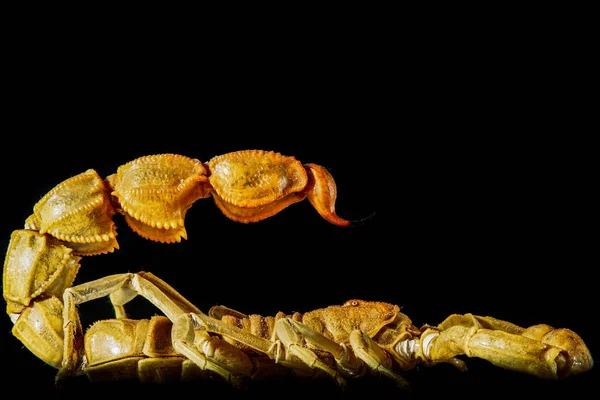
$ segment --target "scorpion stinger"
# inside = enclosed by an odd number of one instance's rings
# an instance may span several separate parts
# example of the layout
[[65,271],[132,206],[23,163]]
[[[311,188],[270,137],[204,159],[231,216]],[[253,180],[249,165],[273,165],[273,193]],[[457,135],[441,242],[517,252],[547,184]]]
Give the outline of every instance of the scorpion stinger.
[[207,163],[212,194],[216,204],[226,216],[235,221],[244,223],[256,222],[274,215],[290,205],[308,198],[310,203],[324,219],[337,226],[348,226],[352,223],[336,215],[335,208],[337,190],[335,182],[327,170],[315,164],[302,164],[292,157],[285,157],[277,153],[250,150],[237,152],[215,157]]

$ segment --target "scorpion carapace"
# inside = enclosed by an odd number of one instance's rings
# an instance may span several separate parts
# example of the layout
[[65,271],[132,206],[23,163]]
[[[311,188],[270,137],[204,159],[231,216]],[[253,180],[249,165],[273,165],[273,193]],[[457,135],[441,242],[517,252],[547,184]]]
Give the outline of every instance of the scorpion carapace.
[[[355,299],[338,306],[287,315],[281,312],[272,317],[245,314],[220,305],[204,313],[165,282],[148,272],[117,274],[73,286],[82,257],[106,253],[119,249],[113,215],[122,214],[128,226],[142,237],[164,243],[180,242],[187,234],[184,225],[186,212],[197,200],[212,197],[223,214],[234,221],[245,223],[261,221],[306,198],[324,219],[343,228],[353,224],[335,214],[336,188],[333,178],[325,168],[273,152],[250,150],[218,156],[206,163],[180,155],[164,154],[142,157],[121,166],[104,180],[92,169],[61,182],[40,199],[22,228],[12,233],[4,264],[3,292],[15,336],[40,359],[59,370],[56,379],[86,374],[92,381],[138,379],[144,382],[160,382],[218,376],[237,386],[248,379],[293,374],[328,377],[342,387],[351,378],[374,374],[385,376],[403,388],[408,385],[400,373],[421,364],[449,363],[463,370],[466,364],[459,356],[478,357],[504,368],[524,372],[542,378],[558,379],[590,370],[594,361],[581,338],[571,330],[539,325],[525,328],[489,317],[470,315],[452,315],[439,325],[418,327],[393,304]],[[117,318],[99,321],[83,332],[77,305],[108,296]],[[139,294],[164,313],[149,320],[128,319],[124,306]]]

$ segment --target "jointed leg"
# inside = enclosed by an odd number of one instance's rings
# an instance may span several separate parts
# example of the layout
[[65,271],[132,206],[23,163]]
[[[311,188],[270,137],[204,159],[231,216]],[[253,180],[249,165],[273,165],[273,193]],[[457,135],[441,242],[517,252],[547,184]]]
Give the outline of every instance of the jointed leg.
[[[203,314],[191,314],[190,323],[194,325],[190,328],[194,330],[205,329],[210,332],[222,335],[235,340],[258,351],[263,353],[276,362],[291,368],[305,369],[307,367],[320,370],[332,377],[339,385],[344,386],[346,381],[340,374],[325,363],[311,350],[303,346],[304,337],[296,328],[302,325],[288,318],[279,319],[275,324],[275,333],[273,341],[259,337],[249,332]],[[319,338],[314,337],[313,341],[323,340],[322,343],[334,356],[341,355],[339,346],[332,342],[335,346],[324,343],[329,340],[323,337]]]
[[[327,338],[318,332],[299,322],[291,319],[277,321],[282,324],[277,331],[279,337],[285,343],[283,339],[285,333],[289,337],[288,342],[291,344],[300,344],[304,341],[308,342],[320,349],[327,351],[333,355],[340,369],[350,376],[362,375],[364,372],[365,365],[370,369],[391,379],[400,387],[405,389],[409,387],[405,379],[395,373],[391,369],[391,357],[369,337],[358,330],[353,331],[350,336],[350,349]],[[298,347],[287,345],[285,346],[291,350]],[[310,355],[302,360],[311,361]],[[311,351],[308,348],[303,350]]]
[[63,296],[64,309],[63,310],[64,348],[62,366],[58,374],[58,378],[75,374],[81,374],[83,371],[76,371],[80,365],[83,348],[83,334],[80,319],[75,305],[91,300],[107,296],[129,283],[133,275],[131,274],[120,274],[110,276],[66,289]]
[[[169,297],[177,306],[186,312],[195,312],[199,313],[202,312],[169,285],[161,279],[150,273],[145,273],[143,272],[136,275],[143,276],[144,280],[150,283],[153,287]],[[109,297],[115,312],[116,318],[126,318],[126,313],[123,306],[135,298],[139,293],[131,288],[127,285],[120,287],[117,291],[111,293]]]
[[339,369],[347,376],[361,376],[364,372],[364,365],[362,361],[356,357],[352,351],[343,344],[339,344],[327,338],[320,333],[302,323],[289,318],[287,322],[291,325],[291,326],[297,335],[301,335],[302,339],[316,347],[322,350],[329,352],[335,359]]
[[[123,305],[138,295],[143,296],[163,312],[173,323],[181,316],[192,311],[201,312],[167,284],[150,273],[141,273],[139,274],[123,274],[113,275],[66,289],[63,296],[64,304],[64,347],[62,367],[59,372],[57,378],[83,373],[77,370],[81,364],[83,346],[82,342],[83,336],[77,305],[89,301],[103,297],[111,296],[117,317],[125,317]],[[231,374],[224,368],[207,359],[202,353],[197,352],[192,359],[200,368],[210,370],[222,376],[229,381],[233,380]],[[179,350],[184,350],[182,354],[187,355],[188,351],[180,346]],[[204,342],[210,341],[210,337],[204,337]]]
[[235,340],[253,349],[266,355],[277,363],[293,368],[300,366],[298,362],[286,357],[285,349],[277,338],[273,341],[257,336],[250,332],[228,324],[222,321],[210,317],[202,313],[192,313],[188,323],[192,324],[190,329],[197,330],[203,329],[209,332],[218,334]]
[[346,381],[337,371],[326,364],[311,350],[303,345],[304,339],[303,335],[294,329],[294,321],[288,318],[278,319],[275,325],[276,336],[281,342],[287,351],[298,358],[311,369],[318,369],[329,375],[338,385],[343,387],[346,386]]
[[192,320],[191,314],[182,314],[174,323],[172,330],[172,339],[173,347],[180,353],[192,361],[203,370],[210,370],[220,375],[228,382],[238,387],[242,381],[242,376],[251,376],[253,372],[253,363],[244,352],[228,343],[210,335],[206,331],[199,329],[194,329],[197,327]]
[[401,376],[397,374],[391,369],[392,363],[390,356],[375,342],[370,337],[359,330],[354,330],[350,336],[350,343],[355,354],[359,358],[373,371],[381,374],[391,379],[401,388],[407,390],[409,386],[408,382]]

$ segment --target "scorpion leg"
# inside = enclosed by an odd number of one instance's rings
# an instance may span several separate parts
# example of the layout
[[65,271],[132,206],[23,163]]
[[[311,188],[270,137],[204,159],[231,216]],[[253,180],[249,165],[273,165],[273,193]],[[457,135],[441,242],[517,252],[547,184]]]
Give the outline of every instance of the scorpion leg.
[[277,321],[275,325],[275,330],[276,336],[280,339],[282,343],[289,352],[297,357],[311,369],[319,369],[327,374],[341,387],[346,387],[346,380],[337,371],[326,364],[311,350],[303,346],[303,335],[294,329],[294,325],[289,318],[282,318]]
[[[275,325],[275,332],[273,340],[269,340],[262,338],[244,330],[220,321],[202,313],[191,313],[191,322],[193,325],[193,329],[205,329],[210,332],[231,338],[249,347],[266,355],[277,363],[293,369],[306,369],[307,365],[310,369],[318,369],[330,376],[341,386],[345,386],[345,380],[339,373],[320,360],[316,354],[310,350],[302,347],[301,339],[290,323],[290,319],[284,318],[277,321]],[[290,355],[297,357],[300,361],[293,359]],[[230,310],[226,308],[222,310]]]
[[[172,333],[173,348],[196,364],[202,370],[210,370],[217,373],[226,379],[230,383],[235,386],[240,386],[242,381],[240,376],[251,376],[254,368],[253,363],[244,352],[232,345],[216,337],[212,337],[203,328],[196,325],[192,319],[192,314],[187,313],[178,317],[173,326]],[[218,361],[212,362],[207,357]],[[198,350],[202,347],[202,351]]]
[[329,339],[322,334],[302,323],[289,318],[287,321],[297,334],[301,335],[303,339],[318,348],[331,353],[336,361],[339,368],[348,376],[361,376],[364,372],[364,365],[362,361],[355,357],[354,353],[347,348],[344,344],[339,344],[336,342]]
[[[359,330],[353,330],[350,335],[348,347],[331,340],[316,330],[305,324],[290,318],[285,318],[277,321],[275,327],[275,332],[284,344],[291,352],[300,350],[314,354],[309,348],[301,347],[305,342],[329,353],[334,357],[339,370],[347,376],[363,375],[367,368],[391,379],[402,389],[408,389],[408,382],[402,377],[392,371],[392,359],[388,353],[367,335]],[[314,359],[307,353],[301,355],[295,354],[308,364]],[[330,372],[333,378],[338,378]]]
[[83,345],[83,334],[80,319],[75,305],[105,296],[117,290],[128,282],[131,278],[132,274],[120,274],[103,278],[66,289],[63,295],[63,305],[64,303],[63,317],[64,343],[62,365],[57,376],[57,380],[67,376],[80,374],[84,372],[78,369],[81,365]]
[[204,329],[210,332],[229,337],[242,343],[254,349],[267,355],[271,358],[277,358],[276,344],[270,340],[262,338],[244,330],[227,324],[219,320],[213,318],[201,312],[190,313],[191,318],[190,323],[194,325],[194,329]]
[[[134,274],[128,273],[109,276],[92,281],[66,289],[63,296],[64,306],[64,348],[62,366],[57,376],[57,380],[74,374],[81,374],[83,370],[78,370],[82,365],[82,339],[83,335],[79,316],[76,306],[85,302],[115,294],[111,299],[116,305],[115,309],[117,316],[124,315],[122,306],[137,295],[141,295],[162,311],[173,323],[180,316],[191,311],[199,311],[172,288],[150,273],[144,273]],[[203,356],[200,352],[196,362],[200,368],[212,371],[220,375],[231,383],[236,384],[235,379],[230,372]]]
[[[146,272],[138,273],[139,276],[143,276],[144,280],[149,282],[181,307],[186,312],[202,312],[169,285],[165,282],[154,275]],[[124,305],[135,298],[138,294],[137,292],[126,285],[111,293],[109,297],[115,312],[116,318],[126,318],[127,316],[124,307]]]
[[248,315],[244,314],[240,312],[221,305],[217,305],[219,306],[214,306],[209,310],[208,315],[213,318],[220,320],[226,315],[232,316],[236,318],[248,318]]
[[123,319],[128,317],[125,310],[124,305],[135,298],[138,294],[127,286],[124,286],[112,293],[110,293],[109,298],[113,307],[115,314],[116,319]]
[[401,389],[408,390],[409,388],[409,383],[401,376],[391,370],[392,362],[391,357],[375,342],[367,335],[359,330],[353,330],[350,335],[350,343],[357,357],[361,359],[372,371],[377,372],[393,380]]
[[421,347],[425,361],[442,362],[447,361],[459,355],[482,358],[502,368],[524,372],[543,378],[554,379],[585,372],[593,366],[593,361],[588,349],[580,337],[573,331],[566,329],[555,329],[547,325],[541,324],[525,329],[508,322],[488,317],[483,317],[467,314],[450,316],[436,328],[431,327],[425,330],[421,337]]

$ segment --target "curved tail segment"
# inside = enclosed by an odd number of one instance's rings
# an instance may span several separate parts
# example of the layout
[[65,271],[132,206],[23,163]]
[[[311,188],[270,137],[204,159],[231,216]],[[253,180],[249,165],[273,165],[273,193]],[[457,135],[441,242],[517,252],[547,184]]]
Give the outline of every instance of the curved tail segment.
[[308,177],[308,183],[305,190],[310,203],[323,218],[334,225],[344,227],[355,225],[355,222],[340,218],[335,211],[335,204],[337,196],[337,188],[334,180],[332,176],[324,167],[314,164],[304,164]]
[[[12,332],[30,351],[47,364],[60,369],[59,378],[83,373],[84,362],[89,362],[90,357],[83,358],[82,331],[76,305],[97,298],[110,296],[118,319],[125,319],[123,305],[137,295],[134,290],[140,282],[147,282],[142,290],[156,291],[158,300],[175,304],[164,313],[173,323],[181,312],[200,312],[177,295],[174,300],[167,300],[172,291],[164,284],[149,281],[146,275],[119,274],[72,287],[83,257],[111,253],[119,248],[114,215],[120,214],[131,229],[143,238],[162,243],[174,243],[188,238],[184,224],[187,212],[197,200],[213,197],[220,210],[232,220],[243,223],[256,222],[272,216],[307,197],[323,218],[338,226],[348,226],[352,223],[335,215],[336,188],[332,177],[324,168],[311,164],[305,166],[293,157],[263,150],[243,150],[214,157],[206,164],[197,159],[170,153],[143,156],[119,166],[116,172],[103,178],[92,168],[66,179],[47,192],[33,207],[33,213],[26,219],[24,228],[13,231],[6,253],[3,269],[2,290],[8,316],[14,325]],[[111,361],[119,362],[132,354],[113,345],[123,343],[118,335],[100,347],[101,352],[111,353]],[[246,360],[246,355],[219,344],[218,351],[231,354],[231,359]],[[110,323],[103,323],[95,327],[98,338],[112,332]],[[198,366],[212,364],[202,355],[189,351]],[[138,335],[138,325],[129,328],[119,322],[115,326],[124,331],[128,329]],[[234,380],[231,374],[213,365],[212,371]],[[124,363],[115,368],[109,367],[109,376],[117,375]],[[236,371],[248,369],[248,363],[239,361]],[[148,363],[168,369],[167,364],[155,360]],[[143,352],[133,353],[132,358],[148,356]],[[182,360],[172,360],[181,370]],[[207,347],[214,338],[205,336]],[[142,343],[134,336],[135,345]]]

